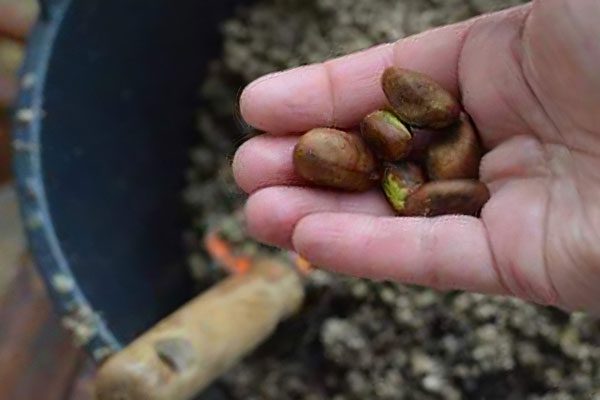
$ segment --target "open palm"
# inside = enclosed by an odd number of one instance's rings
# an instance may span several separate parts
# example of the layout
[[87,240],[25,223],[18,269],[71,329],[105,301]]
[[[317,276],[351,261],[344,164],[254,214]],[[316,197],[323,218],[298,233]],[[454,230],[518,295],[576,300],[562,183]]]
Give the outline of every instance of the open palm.
[[[600,2],[593,0],[539,0],[527,5],[432,31],[394,43],[323,63],[263,77],[249,86],[242,95],[241,107],[244,118],[255,127],[270,133],[245,142],[236,155],[233,168],[239,185],[250,194],[246,210],[250,230],[257,239],[273,245],[292,248],[316,265],[347,274],[430,286],[441,289],[460,289],[499,294],[510,294],[543,304],[600,313],[600,215],[600,45]],[[488,153],[482,161],[481,179],[489,185],[493,194],[480,219],[463,216],[428,218],[395,218],[380,193],[347,194],[306,187],[293,171],[291,154],[299,133],[318,126],[354,127],[365,114],[384,105],[384,96],[379,86],[380,73],[390,64],[426,72],[458,96],[476,124]]]

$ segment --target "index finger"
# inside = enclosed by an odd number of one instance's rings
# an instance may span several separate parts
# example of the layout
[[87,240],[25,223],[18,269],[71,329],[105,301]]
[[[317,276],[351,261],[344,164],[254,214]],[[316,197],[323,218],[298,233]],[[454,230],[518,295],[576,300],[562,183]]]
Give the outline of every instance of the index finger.
[[421,71],[431,76],[447,89],[455,94],[458,92],[457,75],[457,62],[461,47],[471,22],[467,21],[462,23],[437,29],[390,44],[385,44],[360,52],[318,64],[309,65],[265,76],[250,84],[243,92],[240,99],[240,106],[243,118],[251,125],[258,129],[272,133],[302,132],[318,126],[352,127],[368,112],[382,106],[385,102],[384,94],[380,86],[380,77],[385,68],[394,65]]
[[380,85],[380,76],[386,67],[396,66],[419,71],[429,75],[449,91],[458,97],[460,86],[458,73],[462,50],[471,28],[475,22],[485,20],[490,21],[506,18],[513,14],[524,14],[531,6],[525,5],[428,31],[411,37],[322,63],[305,66],[265,76],[251,83],[243,92],[240,99],[240,109],[245,120],[257,129],[275,134],[288,133],[300,133],[315,127],[332,126],[343,128],[355,127],[363,116],[385,104],[385,97]]

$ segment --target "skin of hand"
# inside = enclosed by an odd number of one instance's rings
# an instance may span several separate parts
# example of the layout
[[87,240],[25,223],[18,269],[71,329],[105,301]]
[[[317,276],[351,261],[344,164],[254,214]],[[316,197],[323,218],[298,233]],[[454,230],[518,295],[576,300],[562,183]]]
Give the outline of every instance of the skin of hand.
[[37,15],[37,2],[34,0],[0,0],[0,108],[7,107],[12,101],[18,90],[15,73],[16,66],[20,63],[18,59],[18,47],[23,45],[30,29],[34,22]]
[[[232,165],[238,185],[250,195],[246,208],[249,231],[262,242],[295,250],[315,265],[341,273],[428,286],[442,290],[459,289],[484,293],[512,295],[537,303],[600,314],[600,72],[600,3],[596,0],[536,0],[530,4],[445,27],[320,64],[306,66],[262,77],[245,88],[239,103],[245,121],[268,134],[251,139],[239,148]],[[355,127],[362,117],[386,103],[378,81],[383,70],[391,65],[423,71],[459,97],[476,124],[487,152],[481,163],[481,178],[492,190],[492,197],[483,210],[481,219],[463,216],[447,216],[429,219],[394,217],[380,192],[346,194],[306,187],[292,169],[292,151],[299,134],[317,126]]]
[[22,42],[27,37],[33,23],[37,17],[38,12],[38,2],[35,0],[0,0],[0,37],[10,38]]
[[0,0],[0,184],[8,180],[10,175],[9,160],[9,131],[8,115],[5,110],[10,106],[18,91],[18,85],[16,73],[21,61],[23,51],[22,47],[29,31],[37,15],[37,2],[33,0]]

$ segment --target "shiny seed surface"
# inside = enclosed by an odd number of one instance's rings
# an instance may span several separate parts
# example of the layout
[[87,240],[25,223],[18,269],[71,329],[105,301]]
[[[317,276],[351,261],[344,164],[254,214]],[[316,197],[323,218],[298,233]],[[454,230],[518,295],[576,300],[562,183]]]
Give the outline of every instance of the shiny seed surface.
[[454,97],[433,79],[426,75],[418,72],[396,67],[390,67],[384,71],[381,80],[383,90],[395,114],[404,122],[412,126],[430,129],[440,129],[448,127],[457,121],[460,113],[460,105]]
[[303,135],[295,147],[293,158],[294,167],[297,174],[312,184],[329,188],[350,191],[366,191],[377,183],[379,177],[375,158],[365,143],[359,136],[335,129],[325,128],[316,128]]
[[432,217],[442,215],[452,215],[456,214],[461,215],[478,216],[482,208],[490,198],[490,193],[486,185],[479,181],[475,180],[449,180],[445,181],[435,181],[429,182],[423,185],[406,199],[406,204],[402,215],[411,216],[421,216]]
[[479,169],[482,155],[482,151],[477,134],[468,116],[462,113],[459,122],[449,129],[447,134],[438,138],[428,148],[425,161],[428,175],[431,180],[466,179],[477,179],[479,175]]
[[361,126],[361,133],[363,138],[367,144],[380,159],[388,161],[398,161],[408,156],[412,147],[412,136],[410,131],[400,120],[397,116],[390,112],[385,110],[380,110],[372,113],[363,119]]

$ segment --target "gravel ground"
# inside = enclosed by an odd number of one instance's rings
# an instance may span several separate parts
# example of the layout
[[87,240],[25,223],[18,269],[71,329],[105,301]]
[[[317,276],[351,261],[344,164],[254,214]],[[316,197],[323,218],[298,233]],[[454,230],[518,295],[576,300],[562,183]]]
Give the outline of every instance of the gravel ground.
[[[536,306],[513,299],[455,292],[441,293],[422,288],[342,277],[316,270],[307,281],[308,297],[305,307],[299,315],[284,324],[269,341],[223,378],[221,385],[233,399],[312,399],[544,399],[549,400],[600,398],[600,323],[582,314],[568,315],[554,309]],[[191,229],[186,236],[190,247],[190,266],[203,286],[209,279],[210,262],[200,246],[201,238],[207,227],[227,221],[235,236],[244,236],[243,223],[229,216],[243,204],[244,196],[236,187],[231,176],[230,158],[237,146],[254,132],[241,121],[235,106],[240,87],[266,73],[325,59],[416,33],[434,26],[459,21],[481,13],[520,4],[525,1],[459,0],[264,0],[239,10],[236,16],[223,24],[223,56],[212,64],[201,92],[205,103],[198,117],[198,127],[203,145],[192,152],[193,167],[188,171],[189,187],[186,196],[192,215]],[[244,244],[265,248],[243,239]]]

